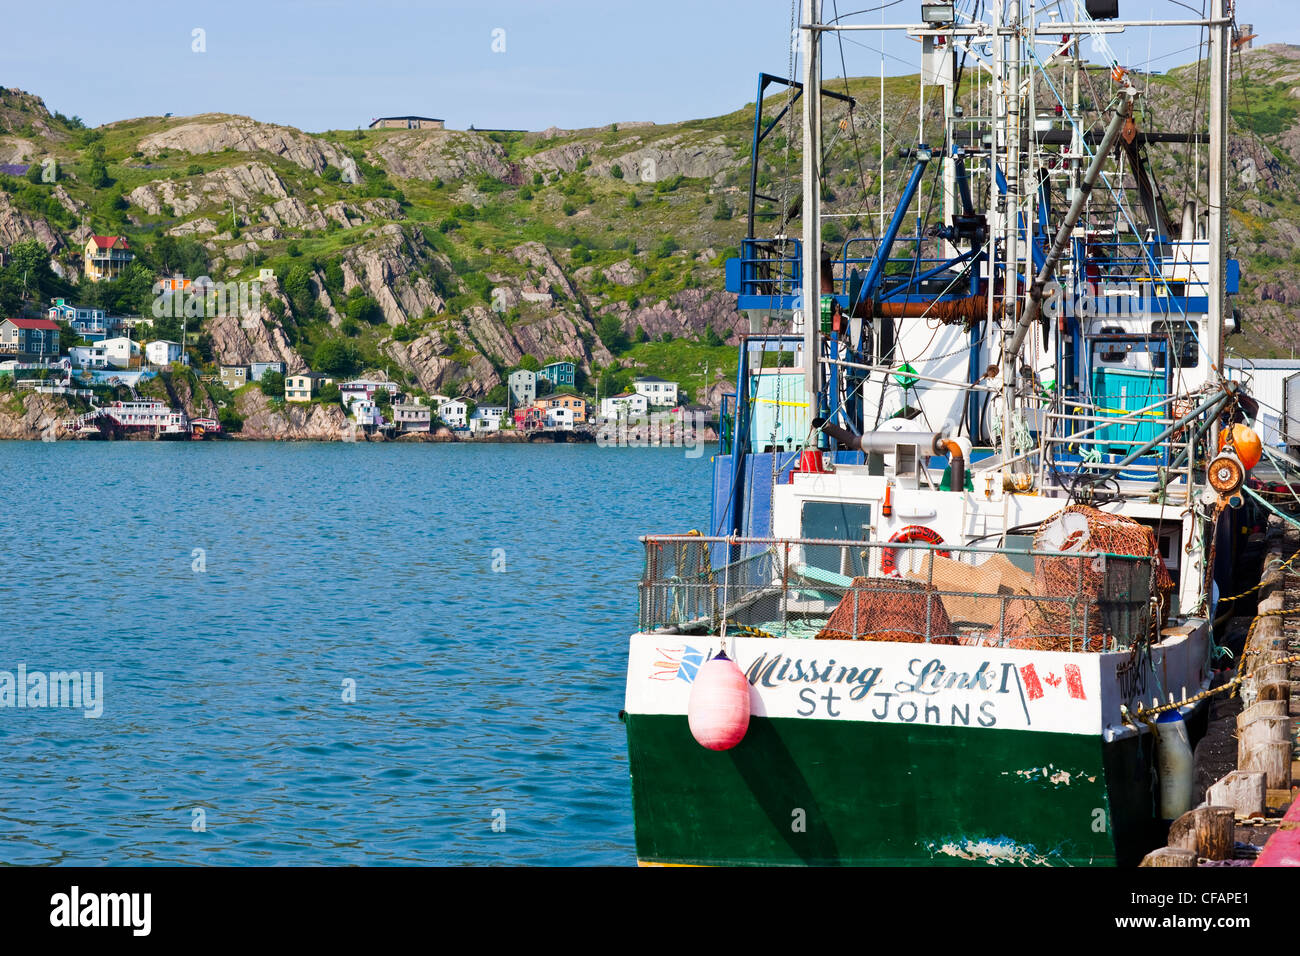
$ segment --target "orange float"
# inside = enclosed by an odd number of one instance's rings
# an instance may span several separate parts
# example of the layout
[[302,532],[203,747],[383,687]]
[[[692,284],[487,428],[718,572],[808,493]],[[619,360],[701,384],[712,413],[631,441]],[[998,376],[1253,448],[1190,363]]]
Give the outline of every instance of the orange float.
[[1238,458],[1246,469],[1251,469],[1259,462],[1262,456],[1262,445],[1258,434],[1247,425],[1238,423],[1222,430],[1219,435],[1218,447],[1220,451],[1230,442]]

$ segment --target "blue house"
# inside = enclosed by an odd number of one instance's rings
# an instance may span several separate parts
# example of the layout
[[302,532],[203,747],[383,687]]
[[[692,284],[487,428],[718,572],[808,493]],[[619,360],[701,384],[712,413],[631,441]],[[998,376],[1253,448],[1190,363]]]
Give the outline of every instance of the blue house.
[[538,376],[551,382],[553,387],[566,386],[574,386],[576,368],[573,362],[564,361],[548,364],[538,372]]
[[69,304],[62,298],[56,298],[53,305],[47,312],[48,318],[53,321],[61,320],[67,322],[78,335],[91,341],[103,340],[111,329],[105,310],[92,308],[80,308]]
[[269,371],[273,371],[281,374],[285,374],[286,368],[285,363],[281,361],[271,361],[267,362],[251,362],[249,368],[249,380],[253,382],[260,382],[263,376]]

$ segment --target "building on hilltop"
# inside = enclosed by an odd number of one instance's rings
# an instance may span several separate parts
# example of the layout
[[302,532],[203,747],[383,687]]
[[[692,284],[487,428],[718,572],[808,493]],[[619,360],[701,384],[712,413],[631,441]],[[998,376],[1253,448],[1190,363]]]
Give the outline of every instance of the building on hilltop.
[[369,129],[433,129],[438,130],[445,129],[445,120],[420,116],[392,116],[376,118],[369,125]]

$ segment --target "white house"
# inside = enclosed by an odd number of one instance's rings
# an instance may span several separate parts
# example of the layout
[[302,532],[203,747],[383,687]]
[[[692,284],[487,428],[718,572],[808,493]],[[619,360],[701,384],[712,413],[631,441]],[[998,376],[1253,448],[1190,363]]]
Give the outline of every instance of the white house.
[[643,416],[648,412],[649,402],[644,394],[633,392],[606,398],[601,401],[601,417],[609,419],[624,417],[638,417]]
[[377,427],[383,424],[383,418],[375,402],[363,399],[352,401],[350,409],[355,421],[364,427]]
[[134,360],[138,360],[141,352],[140,344],[126,337],[107,338],[100,342],[98,347],[102,349],[107,366],[119,369],[126,369],[131,367]]
[[154,340],[145,345],[145,355],[150,364],[158,366],[165,366],[182,359],[183,347],[178,343],[167,340]]
[[545,409],[545,426],[549,428],[567,429],[573,430],[575,422],[575,412],[573,408],[554,407]]
[[73,367],[87,369],[104,369],[109,367],[107,356],[102,345],[94,345],[90,346],[74,346],[69,348],[69,357]]
[[634,381],[634,392],[645,396],[650,406],[659,407],[673,407],[677,405],[678,393],[678,387],[677,383],[653,376],[640,377]]
[[500,430],[506,414],[506,407],[498,405],[487,405],[477,407],[470,419],[470,429],[473,434],[479,434],[493,432]]
[[439,405],[438,410],[438,416],[445,423],[454,429],[465,429],[467,425],[467,405],[465,401],[460,399],[451,399]]

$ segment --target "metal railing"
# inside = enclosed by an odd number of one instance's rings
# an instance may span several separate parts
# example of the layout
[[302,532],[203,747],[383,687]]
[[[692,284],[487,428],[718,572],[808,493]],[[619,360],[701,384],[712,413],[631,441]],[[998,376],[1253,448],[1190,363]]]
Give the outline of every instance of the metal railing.
[[1122,649],[1147,638],[1151,630],[1158,556],[1005,549],[841,539],[796,539],[665,535],[642,537],[646,560],[640,587],[640,630],[674,633],[735,633],[785,637],[879,640],[1094,651]]

